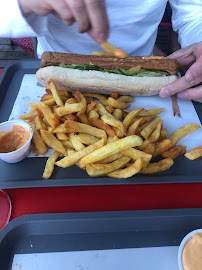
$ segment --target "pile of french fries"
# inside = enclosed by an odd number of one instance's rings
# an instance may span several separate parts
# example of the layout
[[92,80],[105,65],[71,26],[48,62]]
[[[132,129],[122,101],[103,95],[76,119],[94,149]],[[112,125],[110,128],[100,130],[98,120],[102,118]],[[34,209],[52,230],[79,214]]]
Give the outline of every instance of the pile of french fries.
[[[128,178],[133,176],[138,173],[143,174],[154,174],[168,169],[174,164],[173,160],[184,153],[186,157],[192,160],[202,155],[202,146],[186,154],[186,146],[176,145],[183,137],[193,132],[201,126],[191,123],[178,129],[168,138],[168,134],[167,130],[163,125],[163,121],[159,115],[164,108],[159,108],[148,110],[141,108],[137,108],[131,111],[127,110],[133,100],[130,96],[119,96],[117,92],[107,97],[103,95],[88,93],[82,93],[76,90],[69,93],[65,90],[59,91],[52,80],[49,83],[49,88],[42,97],[40,102],[28,104],[32,109],[26,114],[18,117],[29,123],[33,131],[33,152],[38,155],[45,155],[50,147],[55,150],[52,155],[48,158],[43,175],[43,178],[47,179],[51,177],[55,165],[64,168],[68,167],[75,164],[86,171],[91,177],[97,177],[105,175],[117,178]],[[157,162],[153,162],[153,157],[162,156],[161,160]]]

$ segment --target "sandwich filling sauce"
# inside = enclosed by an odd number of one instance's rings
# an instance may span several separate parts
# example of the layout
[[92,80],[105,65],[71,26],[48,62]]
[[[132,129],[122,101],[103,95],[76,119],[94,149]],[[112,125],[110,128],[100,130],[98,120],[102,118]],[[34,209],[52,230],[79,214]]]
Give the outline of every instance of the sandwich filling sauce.
[[13,130],[9,132],[1,132],[0,135],[0,153],[5,153],[12,152],[20,148],[24,145],[25,145],[28,140],[30,136],[30,131],[24,130],[26,129],[20,126],[13,126]]
[[190,238],[185,244],[182,253],[182,262],[183,270],[201,270],[202,268],[202,233],[198,232],[191,236]]

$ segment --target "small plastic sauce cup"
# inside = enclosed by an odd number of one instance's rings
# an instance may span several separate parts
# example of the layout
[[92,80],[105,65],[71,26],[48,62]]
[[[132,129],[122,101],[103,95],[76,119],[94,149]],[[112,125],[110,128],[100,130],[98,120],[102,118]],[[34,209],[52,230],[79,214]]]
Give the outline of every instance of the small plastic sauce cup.
[[202,233],[202,229],[197,229],[193,231],[192,231],[185,236],[182,241],[179,247],[178,254],[178,265],[180,270],[185,270],[183,269],[182,260],[182,253],[184,246],[191,236],[192,236],[196,233],[198,232]]
[[11,163],[16,163],[26,158],[30,151],[31,147],[31,141],[33,134],[33,132],[30,126],[26,122],[19,120],[14,120],[12,121],[7,121],[0,124],[0,133],[3,132],[9,132],[13,130],[13,126],[18,126],[23,127],[26,131],[30,132],[30,134],[29,138],[25,144],[20,148],[14,151],[6,153],[0,153],[0,159],[1,159],[6,162]]

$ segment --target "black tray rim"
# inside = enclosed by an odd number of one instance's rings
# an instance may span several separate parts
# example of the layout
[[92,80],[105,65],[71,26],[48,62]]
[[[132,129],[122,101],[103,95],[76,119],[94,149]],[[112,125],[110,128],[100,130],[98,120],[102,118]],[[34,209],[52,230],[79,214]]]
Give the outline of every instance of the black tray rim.
[[43,222],[66,221],[70,222],[76,220],[89,220],[99,222],[99,220],[121,220],[133,218],[159,218],[174,217],[172,216],[178,217],[182,217],[187,216],[185,217],[202,216],[202,208],[179,208],[175,209],[163,209],[141,210],[137,210],[115,211],[111,211],[89,212],[82,212],[60,213],[49,213],[33,214],[29,214],[18,217],[13,220],[11,220],[8,224],[4,226],[0,232],[0,247],[1,243],[6,236],[15,229],[24,224],[31,222]]

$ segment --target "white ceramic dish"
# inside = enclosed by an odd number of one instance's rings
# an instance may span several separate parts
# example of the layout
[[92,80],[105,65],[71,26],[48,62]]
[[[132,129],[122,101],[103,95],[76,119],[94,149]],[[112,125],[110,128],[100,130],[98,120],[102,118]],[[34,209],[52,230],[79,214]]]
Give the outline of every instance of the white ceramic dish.
[[24,159],[29,154],[31,146],[31,141],[33,134],[33,132],[30,126],[26,122],[19,120],[14,120],[12,121],[7,121],[0,124],[0,132],[8,132],[12,131],[14,125],[15,126],[19,126],[23,127],[26,131],[30,131],[30,136],[27,142],[20,148],[15,151],[6,153],[0,153],[0,159],[1,159],[9,163],[16,163]]
[[182,241],[179,248],[178,253],[178,262],[179,268],[180,270],[184,270],[182,265],[182,261],[181,257],[182,259],[182,254],[183,248],[185,244],[191,236],[198,232],[202,232],[202,229],[197,229],[193,231],[192,231],[185,236]]

